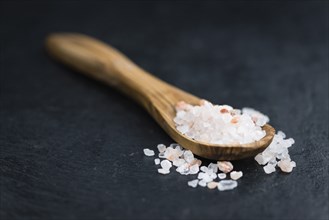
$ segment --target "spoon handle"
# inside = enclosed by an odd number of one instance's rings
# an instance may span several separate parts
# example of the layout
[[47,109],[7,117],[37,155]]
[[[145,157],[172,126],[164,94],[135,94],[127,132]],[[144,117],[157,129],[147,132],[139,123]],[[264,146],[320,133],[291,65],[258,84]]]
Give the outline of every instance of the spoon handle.
[[[180,90],[155,77],[144,71],[116,49],[100,41],[82,34],[64,33],[57,33],[55,34],[51,34],[46,40],[46,47],[48,51],[54,58],[75,69],[91,77],[108,84],[120,90],[137,101],[149,111],[151,111],[150,107],[152,100],[156,96],[158,101],[167,91]],[[168,98],[173,106],[178,100]]]

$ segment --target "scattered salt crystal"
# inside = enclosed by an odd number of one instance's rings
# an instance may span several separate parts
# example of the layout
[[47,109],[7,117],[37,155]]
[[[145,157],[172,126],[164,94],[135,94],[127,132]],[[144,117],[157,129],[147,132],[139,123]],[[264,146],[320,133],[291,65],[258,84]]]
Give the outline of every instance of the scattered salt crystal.
[[185,162],[185,160],[180,158],[175,160],[174,159],[173,164],[174,166],[178,167],[184,164]]
[[189,170],[189,174],[197,174],[199,171],[199,166],[196,164],[192,166],[190,166]]
[[226,178],[226,174],[224,173],[219,173],[218,176],[219,179],[225,179]]
[[233,180],[222,180],[218,182],[218,190],[223,191],[227,190],[231,190],[237,187],[238,183],[237,185],[237,181]]
[[203,179],[205,175],[205,173],[201,172],[199,172],[198,175],[197,179],[198,178],[199,179]]
[[212,181],[213,182],[209,182],[207,185],[207,186],[209,189],[213,189],[217,187],[218,186],[218,182],[216,182]]
[[188,186],[192,186],[190,187],[196,188],[198,184],[199,180],[198,179],[194,179],[196,180],[188,181]]
[[157,148],[160,153],[167,151],[166,150],[166,146],[164,144],[161,144],[157,145]]
[[163,160],[163,162],[162,160],[160,164],[163,169],[169,170],[172,166],[171,162],[167,160]]
[[188,163],[185,163],[183,164],[176,169],[176,171],[180,173],[182,175],[188,175],[189,173],[189,167]]
[[280,167],[281,171],[289,173],[292,172],[294,166],[295,168],[296,164],[295,162],[290,160],[291,159],[285,159],[283,160],[282,160],[278,162],[278,166]]
[[194,160],[194,156],[192,152],[190,150],[186,150],[183,155],[183,156],[187,163],[188,162],[189,163],[193,161]]
[[143,149],[144,154],[147,156],[154,156],[155,155],[154,151],[147,148]]
[[211,170],[215,173],[217,173],[218,169],[218,167],[216,163],[210,163],[208,166],[208,170]]
[[206,172],[208,171],[208,168],[205,166],[201,166],[200,169],[201,171]]
[[160,164],[160,160],[161,159],[158,158],[154,159],[154,161],[155,165],[159,165]]
[[230,174],[231,179],[236,180],[237,180],[243,176],[243,175],[242,171],[232,171]]
[[166,152],[162,152],[158,154],[158,157],[161,158],[166,158],[165,153]]
[[203,180],[201,180],[197,183],[201,186],[204,187],[207,185],[207,182]]
[[274,170],[276,170],[274,165],[268,164],[262,168],[264,169],[264,170],[266,174],[270,174],[271,173],[276,171]]
[[170,172],[170,171],[166,169],[160,168],[159,170],[158,168],[158,173],[162,174],[166,175],[164,174],[169,174]]
[[219,170],[225,173],[228,173],[232,171],[233,170],[233,166],[231,162],[227,161],[218,161],[217,164]]

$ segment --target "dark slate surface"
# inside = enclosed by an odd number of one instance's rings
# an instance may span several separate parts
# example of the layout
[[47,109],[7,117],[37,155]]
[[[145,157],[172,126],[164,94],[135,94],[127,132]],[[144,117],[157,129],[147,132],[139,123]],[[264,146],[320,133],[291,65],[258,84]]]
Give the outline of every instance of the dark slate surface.
[[[2,220],[9,219],[328,219],[328,3],[324,1],[279,3],[267,2],[244,3],[240,2],[230,4],[226,2],[201,4],[184,2],[176,3],[163,2],[159,3],[108,3],[104,2],[92,3],[63,2],[59,3],[8,2],[1,2],[0,12],[1,32],[1,60],[0,139],[1,203],[0,216]],[[138,64],[155,75],[185,90],[216,103],[227,103],[237,107],[250,106],[258,109],[271,116],[273,127],[284,131],[296,140],[295,146],[290,149],[292,158],[297,162],[297,168],[289,175],[278,172],[267,176],[253,159],[235,162],[236,170],[243,170],[245,177],[239,181],[239,186],[235,191],[221,192],[200,188],[194,189],[187,187],[186,182],[194,177],[181,176],[175,173],[167,176],[157,175],[153,159],[143,156],[142,149],[146,147],[154,148],[159,143],[168,144],[172,141],[142,108],[112,89],[84,77],[52,61],[44,52],[43,43],[46,34],[57,31],[74,31],[91,35],[111,44],[121,50]]]

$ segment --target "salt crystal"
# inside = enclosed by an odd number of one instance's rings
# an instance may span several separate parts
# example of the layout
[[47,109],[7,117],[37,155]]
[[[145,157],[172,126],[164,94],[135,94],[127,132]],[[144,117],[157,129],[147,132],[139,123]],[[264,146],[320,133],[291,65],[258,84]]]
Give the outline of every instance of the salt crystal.
[[203,179],[205,175],[205,173],[201,172],[199,172],[198,175],[197,179],[198,178],[199,179]]
[[199,166],[196,164],[192,166],[190,166],[189,170],[189,174],[197,174],[199,171]]
[[233,180],[222,180],[218,182],[218,190],[223,191],[227,190],[231,190],[237,187],[238,183],[237,185],[237,181]]
[[198,184],[199,180],[198,179],[194,179],[196,180],[188,181],[188,186],[192,186],[190,187],[196,188]]
[[198,183],[200,186],[205,187],[207,184],[208,183],[203,180],[200,180]]
[[174,166],[178,167],[184,164],[185,162],[185,160],[180,158],[175,160],[174,159],[173,164]]
[[208,166],[208,170],[211,170],[215,173],[217,173],[218,169],[218,167],[216,163],[210,163]]
[[154,159],[154,161],[155,165],[159,165],[160,164],[160,160],[161,159],[158,158]]
[[157,148],[160,153],[167,151],[166,150],[166,146],[164,144],[161,144],[157,145]]
[[158,154],[158,157],[161,158],[166,158],[165,153],[166,152],[162,152]]
[[147,156],[154,156],[155,155],[154,151],[147,148],[143,149],[144,154]]
[[226,178],[226,174],[224,173],[219,173],[218,176],[219,179],[225,179]]
[[233,166],[231,162],[227,161],[218,161],[217,164],[219,170],[225,173],[228,173],[232,171],[233,170]]
[[169,174],[170,172],[170,170],[165,169],[161,168],[159,170],[158,168],[158,173],[162,174],[166,175],[164,174]]
[[208,171],[208,168],[205,166],[201,166],[200,169],[201,171],[206,172]]
[[189,163],[193,161],[194,160],[194,156],[192,152],[190,150],[186,150],[183,155],[183,156],[187,163],[188,162]]
[[183,175],[188,175],[189,173],[189,167],[188,163],[185,163],[183,164],[176,169],[176,171]]
[[242,171],[232,171],[230,174],[231,179],[236,180],[237,180],[243,176],[243,175]]
[[209,189],[213,189],[217,187],[218,186],[218,182],[216,182],[212,181],[213,182],[209,182],[207,185],[207,186]]
[[271,173],[276,171],[274,170],[276,170],[274,165],[268,164],[262,168],[264,169],[264,170],[266,174],[270,174]]
[[169,170],[172,166],[171,162],[168,160],[163,160],[163,162],[162,160],[160,164],[163,169]]
[[278,166],[280,167],[281,171],[289,173],[292,172],[294,166],[295,168],[296,164],[294,161],[293,161],[286,159],[284,160],[282,160],[278,162]]

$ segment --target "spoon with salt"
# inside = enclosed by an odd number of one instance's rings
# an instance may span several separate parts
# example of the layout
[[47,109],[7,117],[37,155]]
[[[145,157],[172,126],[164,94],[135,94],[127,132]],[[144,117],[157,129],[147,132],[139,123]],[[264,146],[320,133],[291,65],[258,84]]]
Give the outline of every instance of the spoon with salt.
[[253,156],[263,151],[271,142],[275,133],[275,129],[266,123],[262,128],[267,134],[258,141],[246,144],[230,145],[218,145],[197,141],[181,133],[177,130],[173,120],[176,114],[175,105],[180,101],[184,101],[192,105],[199,105],[201,99],[175,87],[153,76],[142,69],[135,64],[124,55],[112,47],[95,39],[82,34],[68,33],[56,33],[48,36],[46,40],[46,48],[50,55],[59,61],[91,77],[114,87],[132,98],[145,108],[170,137],[183,147],[190,150],[195,154],[205,158],[217,160],[235,160]]

